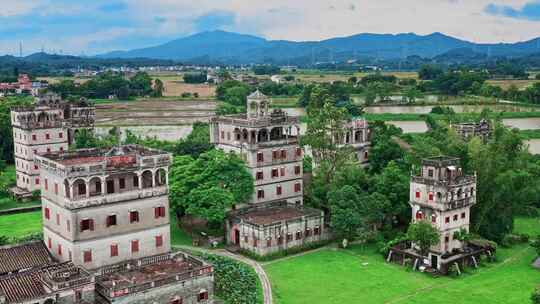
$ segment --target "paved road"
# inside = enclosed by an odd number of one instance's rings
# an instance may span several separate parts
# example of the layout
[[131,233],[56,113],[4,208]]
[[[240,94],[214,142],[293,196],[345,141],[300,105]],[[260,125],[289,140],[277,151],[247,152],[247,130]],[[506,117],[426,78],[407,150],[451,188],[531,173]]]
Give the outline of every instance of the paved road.
[[263,292],[264,304],[273,304],[272,287],[269,279],[261,264],[255,261],[245,257],[241,255],[235,254],[228,251],[222,249],[218,250],[209,250],[197,247],[185,246],[173,246],[179,249],[184,249],[202,252],[222,256],[236,260],[243,263],[247,264],[253,268],[258,276],[262,286]]

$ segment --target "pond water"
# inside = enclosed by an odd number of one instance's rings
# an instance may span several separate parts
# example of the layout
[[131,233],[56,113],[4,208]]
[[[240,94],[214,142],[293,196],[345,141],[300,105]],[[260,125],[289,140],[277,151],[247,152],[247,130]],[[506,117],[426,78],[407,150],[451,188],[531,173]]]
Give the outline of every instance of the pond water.
[[402,129],[404,133],[423,133],[428,131],[428,129],[427,125],[425,121],[387,121],[387,123],[391,124],[397,127]]
[[[125,130],[129,130],[134,133],[134,134],[143,138],[150,137],[155,137],[160,140],[169,141],[176,141],[189,135],[193,129],[192,125],[170,125],[168,126],[135,126],[119,127],[122,133],[122,137],[125,137]],[[111,128],[112,127],[96,127],[96,134],[101,135],[106,135]]]

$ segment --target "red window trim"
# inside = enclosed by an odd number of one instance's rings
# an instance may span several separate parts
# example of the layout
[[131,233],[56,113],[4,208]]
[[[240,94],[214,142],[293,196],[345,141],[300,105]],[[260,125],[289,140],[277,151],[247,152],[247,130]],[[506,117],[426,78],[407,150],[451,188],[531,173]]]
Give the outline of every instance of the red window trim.
[[110,247],[110,257],[114,257],[118,256],[118,244],[111,244]]

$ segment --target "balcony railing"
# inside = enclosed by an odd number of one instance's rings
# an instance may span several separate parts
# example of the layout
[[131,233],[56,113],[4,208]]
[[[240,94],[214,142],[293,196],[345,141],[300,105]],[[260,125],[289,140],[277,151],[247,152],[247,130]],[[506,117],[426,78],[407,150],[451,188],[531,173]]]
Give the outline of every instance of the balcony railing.
[[438,180],[426,178],[419,176],[412,176],[411,178],[413,182],[435,186],[442,186],[446,187],[451,186],[459,186],[474,183],[476,182],[476,177],[474,176],[462,176],[454,179],[446,180]]
[[66,198],[66,207],[70,209],[77,209],[85,207],[96,206],[108,204],[117,202],[147,198],[155,196],[159,196],[164,195],[168,193],[168,187],[165,185],[151,188],[137,189],[130,191],[123,192],[119,193],[107,194],[103,194],[99,196],[89,197],[90,198],[82,197],[72,199]]

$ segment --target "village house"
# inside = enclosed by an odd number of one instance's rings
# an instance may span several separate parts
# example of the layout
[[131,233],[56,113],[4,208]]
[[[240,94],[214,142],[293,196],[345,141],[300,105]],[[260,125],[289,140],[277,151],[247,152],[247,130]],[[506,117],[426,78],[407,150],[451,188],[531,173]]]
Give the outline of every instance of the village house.
[[[170,303],[176,304],[213,303],[213,269],[211,265],[181,252],[171,252],[168,189],[168,172],[172,157],[169,153],[134,145],[127,145],[106,149],[86,149],[70,152],[52,152],[36,156],[35,161],[39,166],[41,173],[40,189],[42,196],[43,232],[44,241],[35,245],[38,256],[19,255],[16,259],[16,271],[8,270],[4,276],[0,276],[0,294],[5,293],[6,303]],[[75,281],[72,285],[62,284],[59,292],[47,287],[41,277],[52,275],[48,267],[69,268]],[[23,285],[18,285],[18,277],[25,277],[36,289],[36,293],[26,294]],[[8,263],[6,255],[0,255],[0,264]],[[20,251],[21,246],[14,246],[8,250]],[[54,302],[44,302],[51,298]],[[66,280],[71,278],[65,273]]]
[[354,118],[349,121],[345,127],[347,131],[344,138],[341,139],[341,144],[350,146],[354,150],[355,158],[360,164],[366,166],[369,162],[369,150],[371,145],[370,138],[370,131],[368,121],[362,118]]
[[[324,237],[322,212],[302,207],[303,203],[303,151],[299,144],[300,126],[299,117],[290,116],[284,111],[277,109],[270,111],[270,99],[258,90],[247,97],[247,113],[213,118],[210,123],[210,140],[217,148],[226,152],[238,154],[245,162],[254,179],[255,192],[246,208],[232,213],[228,220],[227,240],[228,244],[262,255],[319,240]],[[316,227],[318,233],[306,236],[306,231],[315,231]],[[288,236],[294,233],[295,240],[290,240]],[[259,220],[252,221],[253,217]]]

